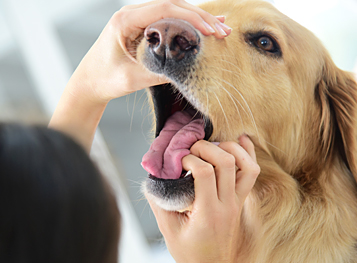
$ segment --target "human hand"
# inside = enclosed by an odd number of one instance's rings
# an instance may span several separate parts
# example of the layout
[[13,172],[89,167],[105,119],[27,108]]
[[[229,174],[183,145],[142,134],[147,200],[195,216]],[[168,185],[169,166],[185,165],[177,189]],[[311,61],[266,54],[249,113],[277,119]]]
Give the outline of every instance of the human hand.
[[166,211],[160,208],[149,199],[150,205],[154,213],[161,231],[165,239],[168,249],[177,263],[203,262],[207,263],[236,262],[239,251],[241,236],[240,222],[242,210],[245,200],[251,190],[260,171],[256,158],[253,144],[247,136],[243,135],[239,139],[239,144],[232,142],[222,142],[217,146],[206,141],[200,141],[194,144],[191,149],[191,154],[182,159],[183,169],[191,171],[194,178],[195,192],[195,199],[190,212],[183,213]]
[[76,82],[85,82],[87,90],[85,96],[93,95],[93,99],[97,99],[107,102],[112,99],[117,97],[122,96],[147,87],[164,83],[169,81],[162,75],[155,74],[149,71],[137,62],[135,58],[136,48],[140,41],[145,28],[151,24],[163,18],[176,18],[185,20],[190,23],[204,35],[214,35],[218,38],[222,38],[230,34],[231,30],[224,25],[224,17],[216,17],[197,7],[182,0],[158,0],[138,5],[132,5],[126,6],[114,14],[96,42],[81,62],[74,75]]
[[[218,32],[225,32],[228,36],[231,30],[223,25],[225,17],[215,17],[197,7],[180,0],[157,0],[139,5],[126,6],[114,14],[95,43],[85,56],[70,79],[49,124],[53,128],[59,130],[73,137],[89,151],[98,125],[107,104],[110,100],[150,86],[168,82],[166,78],[151,72],[138,63],[133,57],[141,35],[147,26],[161,19],[169,17],[183,19],[189,22],[206,36],[212,34],[219,38],[225,37]],[[209,27],[216,28],[214,32],[209,31]]]

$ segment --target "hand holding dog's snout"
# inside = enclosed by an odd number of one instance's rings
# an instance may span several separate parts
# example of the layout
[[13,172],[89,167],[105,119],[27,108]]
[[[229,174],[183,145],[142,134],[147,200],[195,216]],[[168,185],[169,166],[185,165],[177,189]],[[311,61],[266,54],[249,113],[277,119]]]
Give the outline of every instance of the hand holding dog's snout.
[[192,171],[194,179],[195,191],[195,199],[190,212],[182,213],[165,211],[159,208],[149,200],[169,250],[177,262],[233,262],[239,252],[240,234],[240,221],[242,209],[246,198],[253,187],[260,170],[257,163],[253,144],[247,136],[243,135],[239,139],[239,144],[234,142],[222,142],[218,146],[206,141],[199,141],[191,147],[191,154],[182,159],[183,169]]
[[146,27],[159,20],[170,17],[187,21],[204,35],[213,35],[218,38],[222,38],[230,34],[231,29],[223,24],[225,17],[221,16],[216,17],[197,7],[180,0],[159,0],[141,4],[126,6],[114,14],[94,44],[82,60],[69,81],[53,116],[50,123],[50,127],[58,129],[67,133],[74,137],[89,151],[97,126],[107,104],[111,100],[151,86],[167,83],[171,81],[162,74],[154,74],[135,60],[136,48],[142,37]]
[[198,7],[188,3],[183,0],[158,0],[138,5],[132,5],[126,6],[119,11],[116,15],[118,25],[122,25],[120,34],[122,42],[121,42],[123,49],[131,48],[126,46],[131,41],[135,41],[147,26],[161,19],[168,18],[182,19],[190,23],[204,35],[214,35],[218,38],[222,38],[229,35],[232,29],[224,24],[225,18],[224,16],[218,16],[216,17],[210,14]]
[[147,87],[170,82],[167,78],[162,75],[155,74],[146,69],[143,65],[139,64],[136,59],[136,49],[143,36],[145,28],[151,24],[165,18],[172,18],[185,20],[204,35],[215,35],[218,39],[230,35],[231,29],[224,24],[225,16],[220,16],[216,17],[199,8],[188,3],[182,0],[158,0],[138,5],[132,5],[126,6],[114,14],[95,43],[83,59],[76,71],[73,75],[71,81],[76,86],[85,86],[85,93],[98,102],[107,102],[112,99],[122,96]]

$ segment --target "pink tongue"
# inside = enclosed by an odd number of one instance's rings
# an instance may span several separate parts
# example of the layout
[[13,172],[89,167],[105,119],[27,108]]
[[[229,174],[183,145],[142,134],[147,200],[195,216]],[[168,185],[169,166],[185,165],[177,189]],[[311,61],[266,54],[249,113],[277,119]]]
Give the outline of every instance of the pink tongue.
[[204,138],[204,124],[202,119],[198,119],[192,120],[192,116],[186,112],[180,112],[175,113],[168,119],[159,135],[152,144],[148,152],[143,157],[141,165],[147,172],[156,177],[164,179],[177,179],[181,176],[182,170],[182,166],[181,162],[182,158],[190,153],[190,148],[195,142]]

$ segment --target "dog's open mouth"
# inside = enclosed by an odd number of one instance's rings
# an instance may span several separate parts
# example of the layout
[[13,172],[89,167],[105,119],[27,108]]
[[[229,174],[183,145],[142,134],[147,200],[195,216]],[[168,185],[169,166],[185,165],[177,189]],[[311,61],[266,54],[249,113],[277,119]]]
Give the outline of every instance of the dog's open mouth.
[[190,153],[190,148],[196,141],[204,139],[208,140],[212,133],[213,129],[210,120],[199,111],[188,101],[170,84],[166,84],[149,88],[153,99],[156,119],[156,137],[149,150],[144,156],[142,162],[143,168],[150,174],[150,178],[166,179],[175,180],[183,178],[188,172],[183,170],[181,162],[182,158]]
[[182,210],[191,205],[195,198],[194,187],[194,180],[188,171],[183,170],[181,161],[183,157],[189,154],[191,146],[197,141],[203,139],[208,140],[212,134],[213,128],[211,121],[199,111],[179,92],[170,83],[149,88],[153,99],[156,121],[156,137],[149,150],[144,156],[142,162],[142,166],[149,174],[148,178],[145,184],[146,192],[152,196],[160,207],[166,210],[177,211]]
[[148,178],[145,184],[146,192],[152,196],[160,207],[167,210],[176,211],[182,210],[191,205],[195,198],[194,187],[194,180],[188,171],[183,170],[181,161],[183,157],[189,154],[191,146],[197,141],[203,139],[208,140],[212,134],[213,128],[211,121],[199,111],[187,100],[170,84],[166,84],[149,88],[153,99],[156,119],[156,137],[149,150],[143,157],[142,166],[149,174]]

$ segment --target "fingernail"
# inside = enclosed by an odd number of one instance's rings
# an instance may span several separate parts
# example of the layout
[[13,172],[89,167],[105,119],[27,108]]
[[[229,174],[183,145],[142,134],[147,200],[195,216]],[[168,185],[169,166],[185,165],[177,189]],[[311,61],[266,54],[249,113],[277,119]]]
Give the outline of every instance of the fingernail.
[[223,36],[227,36],[227,34],[217,22],[215,25],[215,26],[217,30],[219,33],[220,34]]
[[241,138],[247,138],[247,136],[244,132],[244,134],[240,135],[238,139],[239,144],[241,144]]
[[[218,16],[214,16],[218,19],[220,19],[224,21],[226,20],[226,16],[224,15],[220,15]],[[221,20],[221,22],[222,22],[222,21]]]
[[214,33],[215,33],[215,31],[209,24],[204,21],[203,22],[203,23],[205,26],[209,31],[209,32]]
[[210,142],[213,144],[218,146],[220,143],[221,142]]
[[232,28],[227,25],[223,23],[221,23],[220,26],[224,29],[228,30],[232,30]]

